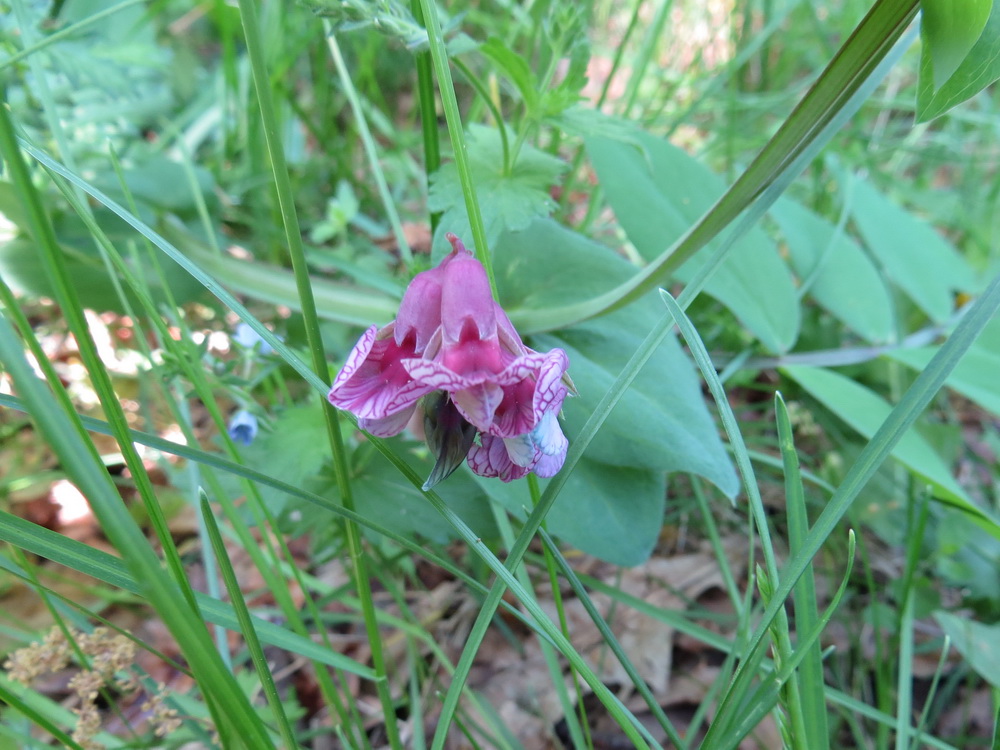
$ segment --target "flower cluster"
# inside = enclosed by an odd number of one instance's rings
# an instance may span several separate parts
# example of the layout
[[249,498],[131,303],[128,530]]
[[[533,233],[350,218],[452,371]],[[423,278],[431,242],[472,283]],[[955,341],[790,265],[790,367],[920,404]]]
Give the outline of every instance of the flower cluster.
[[[109,717],[102,714],[99,701],[100,692],[106,689],[130,695],[139,690],[141,685],[131,672],[136,662],[136,645],[130,636],[100,626],[89,633],[54,626],[43,640],[12,652],[3,664],[9,678],[26,686],[38,678],[55,675],[70,667],[74,657],[85,657],[85,663],[72,667],[73,673],[66,685],[79,704],[71,710],[78,718],[71,737],[77,745],[87,750],[100,750],[106,746],[95,739],[98,733],[110,726],[102,726],[102,720]],[[157,693],[148,696],[143,706],[156,736],[164,737],[178,730],[182,724],[177,711],[166,705],[166,688],[161,684]]]
[[452,233],[447,236],[454,250],[436,267],[416,275],[405,292],[396,320],[383,328],[369,327],[355,346],[329,392],[330,403],[359,417],[359,426],[379,438],[399,434],[422,404],[424,433],[440,461],[425,488],[444,478],[465,458],[478,475],[512,481],[533,472],[542,477],[553,476],[562,466],[568,446],[557,417],[569,389],[567,354],[559,348],[544,354],[526,348],[503,309],[494,301],[485,269]]

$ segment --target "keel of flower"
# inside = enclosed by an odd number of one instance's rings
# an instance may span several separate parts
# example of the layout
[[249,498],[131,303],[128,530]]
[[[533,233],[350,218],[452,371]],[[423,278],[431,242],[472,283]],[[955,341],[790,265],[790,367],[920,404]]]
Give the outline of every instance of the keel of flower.
[[424,432],[428,447],[435,458],[435,464],[422,489],[427,491],[448,477],[462,464],[474,442],[477,432],[474,426],[464,421],[446,392],[436,392],[424,398],[422,403]]
[[554,412],[548,412],[539,420],[539,424],[532,432],[512,438],[502,438],[485,433],[480,436],[480,445],[474,445],[468,454],[468,463],[475,473],[487,477],[497,477],[506,483],[521,478],[532,472],[543,478],[552,477],[562,468],[568,448],[568,443],[558,423],[558,418]]
[[568,444],[558,424],[558,415],[571,384],[566,371],[570,362],[561,348],[542,354],[526,347],[504,311],[493,298],[485,269],[453,234],[446,235],[454,250],[436,267],[418,274],[405,291],[397,319],[381,330],[373,326],[362,335],[328,393],[331,404],[356,414],[360,427],[381,438],[396,435],[406,427],[421,400],[426,440],[437,462],[424,487],[425,491],[451,474],[467,455],[469,466],[480,475],[511,481],[532,472],[544,477],[553,476],[563,466]]

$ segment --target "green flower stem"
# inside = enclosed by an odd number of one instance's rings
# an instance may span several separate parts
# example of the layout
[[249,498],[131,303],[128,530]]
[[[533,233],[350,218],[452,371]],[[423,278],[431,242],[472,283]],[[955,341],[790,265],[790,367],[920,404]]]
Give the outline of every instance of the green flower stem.
[[[769,590],[779,581],[777,562],[770,536],[766,512],[752,465],[737,421],[702,340],[694,326],[673,297],[662,289],[660,295],[670,314],[674,319],[689,348],[692,357],[700,369],[719,410],[720,417],[732,447],[735,460],[749,500],[749,507],[760,537],[766,568],[766,576],[759,586],[765,601]],[[806,731],[801,707],[797,673],[790,677],[789,689],[785,694],[790,726],[789,731],[795,748],[800,748]],[[786,610],[781,609],[771,631],[775,646],[775,664],[779,665],[790,662],[792,651]]]
[[[529,112],[522,122],[512,152],[511,160],[516,163],[521,149],[527,140],[541,124],[540,113]],[[559,61],[562,57],[564,40],[561,36],[558,42],[554,42],[548,67],[538,85],[540,91],[547,91],[556,73]]]
[[[54,229],[17,146],[13,126],[4,103],[0,108],[0,149],[7,163],[7,173],[18,191],[28,219],[30,234],[40,251],[45,270],[55,291],[68,326],[77,338],[80,353],[120,445],[120,449],[149,515],[151,523],[162,546],[169,570],[191,608],[197,611],[193,594],[167,523],[141,459],[131,442],[127,440],[127,421],[110,379],[89,332],[89,327],[73,283],[62,263],[61,253]],[[92,459],[97,454],[92,445],[88,451]]]
[[[183,319],[174,320],[182,332],[180,343],[171,337],[143,283],[117,253],[102,229],[61,178],[53,178],[69,203],[77,212],[117,272],[138,298],[154,328],[160,345],[175,358],[217,427],[224,447],[233,460],[240,461],[236,446],[228,434],[225,421],[201,368],[191,364],[199,360],[188,356],[181,343],[192,338]],[[263,538],[272,563],[266,562],[262,551],[211,469],[206,466],[201,470],[213,494],[219,500],[243,547],[247,551],[296,633],[306,639],[309,634],[304,622],[276,571],[280,561],[267,535]],[[277,524],[254,483],[246,481],[246,492],[257,527],[277,529]],[[326,701],[337,709],[340,705],[339,697],[326,669],[313,659],[317,678]],[[165,399],[189,444],[197,444],[187,412],[176,407],[177,397]],[[154,266],[160,275],[161,287],[168,300],[168,309],[177,309],[168,284],[163,277],[157,257],[152,255]],[[206,555],[206,567],[211,597],[220,598],[213,590],[214,557]],[[313,620],[318,621],[318,613],[313,597],[306,595],[305,601]],[[216,624],[218,634],[224,636],[219,650],[224,660],[228,659],[223,626]],[[144,336],[138,336],[137,341],[148,360],[153,356]],[[293,566],[289,569],[303,592],[307,591],[298,568]],[[287,561],[293,559],[282,536],[275,534]],[[133,214],[137,210],[127,186],[121,183]],[[333,647],[324,631],[324,645],[333,653]],[[57,383],[56,375],[47,373],[50,382]],[[117,161],[112,153],[113,163],[121,176]],[[48,361],[43,357],[38,361],[44,366]],[[142,318],[132,315],[137,324]],[[4,285],[0,282],[0,292],[4,292]]]
[[[796,554],[809,529],[809,520],[797,453],[794,443],[792,427],[784,400],[779,391],[775,396],[775,421],[783,464],[789,551],[792,555]],[[829,750],[829,732],[824,692],[825,682],[821,648],[817,643],[806,656],[799,669],[800,707],[805,735],[800,741],[812,750]],[[819,620],[815,586],[815,575],[811,563],[793,591],[795,629],[797,633],[810,632]]]
[[[539,639],[539,644],[566,721],[568,730],[574,747],[593,747],[590,743],[585,741],[584,734],[562,676],[562,669],[552,644],[544,639]],[[514,538],[513,530],[506,511],[500,502],[495,499],[489,503],[500,534],[502,544],[508,548],[512,545]],[[534,593],[533,586],[526,565],[522,563],[513,572],[526,592]],[[568,642],[570,636],[566,623],[561,598],[557,596],[556,605],[558,610],[560,630]],[[570,669],[574,678],[576,694],[582,695],[576,682],[576,674],[571,665]],[[558,593],[558,588],[553,578],[553,591]],[[579,708],[583,710],[582,701]]]
[[455,161],[465,201],[477,256],[485,267],[494,298],[498,297],[490,250],[487,243],[485,227],[472,178],[459,108],[449,65],[449,61],[436,7],[430,0],[419,0],[427,31],[431,57],[437,78]]
[[323,27],[327,40],[327,44],[345,94],[353,112],[365,152],[370,164],[371,171],[384,206],[402,259],[407,268],[412,267],[413,258],[412,253],[403,231],[398,213],[379,160],[375,142],[366,120],[359,96],[348,71],[337,41],[332,25],[328,19],[323,19]]
[[[424,150],[424,157],[427,188],[429,192],[430,177],[439,169],[441,161],[439,132],[437,121],[437,111],[433,75],[433,63],[429,51],[415,52],[415,62],[417,74],[417,85]],[[423,14],[419,0],[411,0],[411,11],[417,24],[424,25]],[[437,229],[441,215],[440,211],[430,214],[431,232],[433,236]]]
[[[972,303],[953,333],[921,372],[871,440],[867,443],[803,541],[798,553],[783,566],[780,583],[776,582],[772,601],[767,606],[748,641],[745,653],[750,654],[760,647],[769,627],[779,613],[799,578],[805,571],[825,540],[831,535],[858,495],[943,385],[947,377],[1000,307],[1000,275],[997,275],[977,301]],[[754,676],[743,661],[733,677],[733,686],[749,682]],[[736,709],[724,700],[718,708],[719,714],[732,712]]]
[[509,138],[502,114],[486,88],[476,75],[460,59],[456,58],[451,61],[459,70],[476,91],[485,105],[490,111],[497,125],[500,138],[503,156],[502,173],[508,176],[511,172],[512,168]]
[[[175,342],[166,330],[166,324],[147,294],[146,284],[132,273],[96,221],[94,214],[79,188],[74,190],[66,181],[52,176],[53,180],[87,227],[98,249],[125,312],[134,322],[137,335],[135,339],[143,356],[150,362],[154,361],[152,348],[147,338],[145,320],[137,315],[128,297],[122,290],[122,280],[138,296],[153,327],[157,328],[158,340],[162,349],[166,341],[183,348],[182,342]],[[208,594],[214,598],[221,598],[214,552],[205,535],[205,526],[196,497],[200,481],[199,467],[190,463],[186,470],[190,487],[194,492],[190,500],[196,510],[201,546],[201,555],[207,582]],[[162,391],[172,415],[189,441],[195,437],[190,429],[190,410],[180,395],[181,389],[175,385],[168,390],[164,382]],[[137,207],[128,185],[118,156],[112,146],[109,152],[112,165],[131,210],[137,213]],[[178,307],[151,245],[147,242],[147,253],[153,261],[168,308],[176,311]],[[224,628],[215,625],[215,636],[220,656],[231,671],[233,666]],[[135,268],[140,269],[142,265],[137,256],[135,243],[129,243]],[[200,214],[204,208],[203,196],[196,190]],[[188,159],[184,163],[190,179],[195,178]],[[116,273],[115,259],[119,262],[117,268],[125,273]],[[177,361],[187,362],[183,356]]]
[[[481,608],[454,672],[441,711],[431,750],[442,750],[448,735],[448,729],[454,717],[458,701],[477,651],[490,626],[505,589],[510,588],[547,639],[558,648],[584,679],[636,748],[659,747],[648,732],[606,687],[540,607],[530,591],[521,586],[513,572],[523,559],[526,542],[515,560],[512,553],[506,563],[501,563],[457,514],[432,490],[424,493],[428,501],[453,527],[473,552],[479,556],[499,578],[492,588]],[[422,481],[408,464],[387,450],[384,454],[407,479],[416,485]],[[525,535],[523,530],[514,546],[516,551]]]
[[[40,707],[31,705],[32,697],[40,695],[10,680],[4,675],[0,674],[0,701],[9,706],[21,714],[33,724],[47,732],[66,747],[72,750],[84,750],[84,748],[45,715]],[[33,737],[31,742],[37,741]]]
[[[315,374],[325,383],[328,379],[326,359],[296,211],[282,143],[279,137],[255,3],[251,0],[238,0],[266,143],[271,163],[289,251],[302,308],[304,325]],[[365,564],[360,533],[356,524],[346,520],[345,528],[358,596],[361,604],[376,677],[376,687],[383,710],[386,730],[391,747],[401,747],[394,706],[388,685],[386,668],[369,580]],[[338,491],[346,508],[353,510],[354,505],[338,412],[324,401],[323,412],[332,453]]]

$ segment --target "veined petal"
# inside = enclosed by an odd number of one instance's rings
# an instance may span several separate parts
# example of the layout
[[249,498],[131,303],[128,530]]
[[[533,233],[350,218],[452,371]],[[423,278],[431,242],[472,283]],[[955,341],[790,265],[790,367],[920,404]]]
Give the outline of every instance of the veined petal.
[[511,461],[515,464],[521,467],[530,468],[537,458],[537,449],[532,440],[530,435],[522,435],[512,438],[502,438],[503,442],[508,455]]
[[468,455],[467,461],[474,472],[481,476],[500,479],[506,483],[527,476],[528,469],[518,466],[511,461],[504,440],[488,435],[480,434],[481,445],[473,445]]
[[492,426],[496,410],[503,398],[504,393],[502,387],[487,382],[468,388],[451,392],[452,400],[464,418],[480,430],[485,431]]
[[494,302],[494,309],[497,321],[497,328],[498,338],[502,347],[507,351],[520,357],[532,351],[523,344],[520,336],[517,332],[506,313],[498,303]]
[[394,330],[394,337],[396,344],[403,347],[408,338],[412,342],[414,353],[422,354],[433,335],[439,329],[441,321],[442,273],[441,266],[416,274],[408,286],[401,302]]
[[533,409],[537,418],[547,412],[554,412],[558,413],[567,394],[568,390],[563,380],[563,376],[569,365],[568,357],[563,350],[556,348],[544,355],[544,363],[540,366],[533,401]]
[[556,412],[550,411],[544,413],[542,417],[529,436],[530,441],[543,455],[550,456],[561,454],[565,455],[568,448],[568,441],[561,429]]
[[455,249],[454,254],[445,268],[442,280],[441,323],[445,348],[454,346],[470,338],[476,338],[480,340],[495,339],[497,335],[497,322],[494,302],[487,274],[481,263],[468,253],[453,234],[448,237]]
[[562,468],[566,457],[566,450],[562,452],[551,456],[541,454],[531,469],[539,478],[547,478],[555,476]]
[[405,349],[394,342],[391,326],[378,331],[373,326],[365,332],[352,351],[330,390],[328,398],[333,405],[352,412],[362,420],[381,420],[394,415],[410,407],[422,396],[435,389],[411,378],[403,365],[403,360],[412,357],[411,343]]
[[568,363],[564,352],[558,349],[546,354],[530,352],[514,361],[495,381],[502,385],[504,390],[504,399],[497,409],[491,434],[506,438],[510,438],[527,433],[534,429],[545,410],[538,406],[551,407],[558,401],[556,409],[560,408],[565,392],[563,387],[562,398],[553,389],[553,380],[557,383]]
[[403,361],[403,366],[413,379],[432,387],[433,390],[442,390],[450,392],[472,387],[483,382],[483,377],[473,378],[467,377],[451,370],[438,362],[420,358],[412,358]]
[[397,435],[406,427],[413,415],[416,407],[416,401],[402,410],[386,417],[373,419],[367,418],[359,418],[358,427],[377,437],[391,437]]
[[511,385],[503,387],[503,399],[496,409],[490,433],[503,438],[515,438],[519,436],[526,436],[533,428],[535,424],[535,414],[532,406],[535,388],[535,383],[529,376]]
[[503,371],[496,375],[495,380],[505,385],[516,383],[530,377],[535,377],[546,364],[548,356],[534,352],[529,352],[510,361]]
[[331,395],[335,392],[345,383],[351,379],[367,358],[375,342],[378,331],[377,327],[373,325],[362,335],[350,353],[344,365],[332,384]]

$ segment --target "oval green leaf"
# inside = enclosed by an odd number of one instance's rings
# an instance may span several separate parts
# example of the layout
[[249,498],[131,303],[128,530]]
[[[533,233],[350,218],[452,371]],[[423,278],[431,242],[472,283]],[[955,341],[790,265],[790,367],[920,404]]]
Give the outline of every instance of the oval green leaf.
[[882,343],[890,341],[895,333],[894,313],[887,289],[876,267],[855,241],[835,226],[800,204],[788,198],[782,198],[771,208],[770,215],[777,223],[787,242],[792,267],[803,282],[811,281],[808,291],[820,305],[869,342]]
[[[986,0],[936,0],[932,3],[923,0],[925,19],[922,31],[926,39],[921,57],[917,96],[917,122],[924,122],[939,116],[958,104],[969,99],[1000,77],[1000,3],[993,3],[988,18],[970,49],[963,55],[961,51],[976,31],[975,23],[964,29],[949,21],[947,35],[951,40],[945,49],[933,41],[928,44],[926,38],[928,27],[926,17],[928,5],[935,6],[931,17],[936,17],[938,6],[943,6],[944,14],[976,16],[982,12],[981,8],[972,9],[965,6],[992,5]],[[937,65],[942,64],[945,72],[961,54],[960,62],[943,83],[938,83]],[[930,26],[935,34],[941,31],[941,24],[931,19]],[[939,64],[937,55],[942,55],[944,59]]]
[[[921,18],[922,60],[927,58],[932,75],[934,88],[938,89],[948,81],[968,55],[979,38],[990,15],[992,0],[921,0]],[[925,67],[921,64],[921,75]]]
[[930,225],[896,205],[867,181],[857,180],[852,182],[851,211],[864,243],[880,264],[891,281],[899,287],[922,310],[935,322],[944,322],[954,311],[953,291],[973,291],[976,285],[975,275],[960,254]]
[[[680,149],[647,133],[637,136],[643,148],[602,137],[586,138],[587,150],[611,206],[630,240],[645,260],[653,260],[697,222],[725,191],[724,182],[704,166]],[[787,351],[796,340],[800,321],[798,302],[790,271],[781,259],[774,245],[760,229],[755,227],[737,240],[735,248],[705,286],[705,291],[724,305],[771,351]],[[675,276],[688,281],[711,251],[705,250],[683,266]]]

